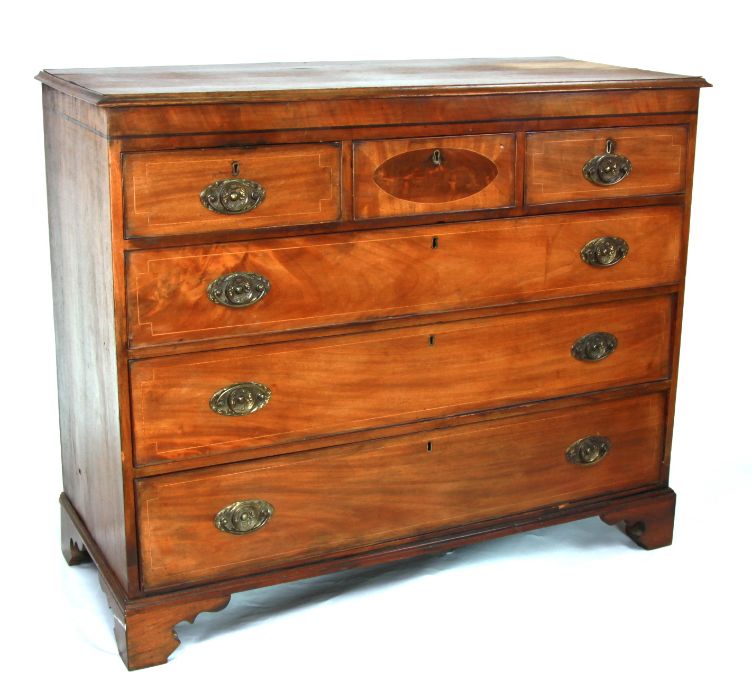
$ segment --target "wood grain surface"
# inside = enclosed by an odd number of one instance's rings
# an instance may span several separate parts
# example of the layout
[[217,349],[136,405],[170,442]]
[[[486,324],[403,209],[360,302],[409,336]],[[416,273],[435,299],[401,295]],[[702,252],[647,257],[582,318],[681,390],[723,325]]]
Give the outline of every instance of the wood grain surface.
[[[268,459],[205,471],[140,480],[137,487],[142,569],[145,588],[213,580],[357,548],[548,505],[658,482],[663,432],[664,394],[654,394],[637,398],[380,441],[301,454],[286,460]],[[226,505],[245,499],[264,499],[274,506],[274,513],[264,527],[245,535],[224,534],[213,525],[214,515]],[[607,435],[613,446],[603,460],[589,467],[568,463],[564,452],[574,441],[589,435]]]
[[[544,132],[527,134],[525,196],[526,204],[535,204],[683,192],[686,186],[686,170],[688,129],[681,126],[653,126],[624,128]],[[606,186],[591,183],[583,175],[582,168],[592,157],[605,153],[607,138],[615,141],[615,152],[628,157],[632,164],[632,172],[620,182]]]
[[[613,304],[599,304],[389,331],[135,361],[131,366],[136,463],[142,464],[199,455],[226,456],[236,450],[441,416],[664,378],[668,375],[673,299],[669,295]],[[221,388],[241,382],[258,382],[270,388],[273,395],[267,406],[250,415],[229,417],[216,414],[209,407],[210,398]],[[582,335],[603,330],[615,334],[620,345],[612,355],[599,362],[583,362],[572,358],[571,347]]]
[[[56,70],[42,71],[63,466],[62,550],[72,565],[92,556],[113,609],[118,646],[129,669],[163,663],[177,645],[173,625],[224,605],[235,591],[426,554],[515,532],[599,514],[648,549],[671,543],[675,497],[668,484],[698,100],[703,79],[553,58]],[[203,207],[198,196],[209,183],[236,176],[263,185],[266,199],[246,215],[220,215]],[[231,309],[210,302],[206,286],[228,272],[256,272],[270,280],[270,292],[254,306]],[[235,501],[258,497],[276,508],[267,526],[244,538],[222,533],[212,523],[217,510]],[[221,388],[250,380],[271,389],[269,404],[251,415],[228,417],[213,412],[208,401]],[[584,162],[604,152],[607,138],[632,162],[632,174],[615,186],[597,187],[582,176]],[[628,257],[609,269],[592,268],[579,258],[583,245],[600,236],[619,236],[630,245]],[[604,460],[587,468],[567,463],[563,453],[578,437],[608,435],[613,447]],[[572,343],[596,330],[615,334],[619,347],[602,362],[573,359]]]
[[[511,134],[491,134],[487,135],[355,142],[354,147],[354,218],[361,219],[449,211],[461,211],[507,207],[514,204],[515,135]],[[438,165],[432,162],[432,152],[439,150],[441,161]]]
[[174,104],[203,102],[319,99],[335,94],[347,98],[369,95],[409,95],[477,92],[582,89],[586,87],[608,89],[632,87],[637,84],[667,87],[700,87],[707,84],[703,78],[614,66],[558,57],[522,58],[430,59],[426,60],[284,63],[116,68],[52,69],[41,71],[37,78],[59,89],[104,106],[127,105],[135,103]]
[[[124,185],[126,232],[129,236],[153,236],[295,225],[333,221],[341,216],[341,149],[338,143],[328,143],[246,148],[191,150],[132,154],[125,157],[123,177]],[[200,193],[213,182],[238,177],[257,182],[265,189],[265,198],[254,210],[240,214],[223,214],[212,211],[203,206],[199,198]],[[233,175],[233,163],[237,163],[238,175]]]
[[620,526],[629,537],[643,548],[649,550],[671,545],[673,537],[676,497],[675,493],[669,489],[664,493],[652,499],[625,504],[623,508],[615,508],[601,515],[601,519],[608,524]]
[[123,584],[127,579],[125,516],[123,502],[122,448],[119,419],[111,242],[109,236],[109,184],[105,175],[108,167],[107,142],[91,131],[63,118],[57,110],[57,94],[45,88],[44,101],[45,154],[47,174],[47,195],[53,291],[63,486],[69,498],[84,519],[115,574]]
[[[134,348],[303,328],[312,328],[489,305],[670,284],[679,280],[681,207],[652,207],[439,226],[420,227],[339,235],[295,237],[243,244],[186,247],[132,252],[127,255],[127,280],[130,345]],[[206,289],[213,280],[232,272],[256,272],[270,281],[270,293],[252,306],[232,308],[211,302]],[[579,255],[583,246],[594,238],[608,235],[623,237],[631,248],[626,258],[610,268],[596,268],[584,263]]]
[[468,94],[426,96],[341,98],[295,102],[267,102],[215,104],[211,102],[168,106],[134,105],[104,109],[109,137],[159,136],[187,134],[232,136],[244,132],[272,133],[276,130],[290,130],[363,127],[446,125],[465,122],[467,131],[472,131],[472,123],[486,120],[547,119],[559,117],[579,118],[609,115],[692,114],[697,112],[699,89],[652,89],[642,84],[643,89],[606,90],[578,90],[571,92],[513,92],[498,94]]

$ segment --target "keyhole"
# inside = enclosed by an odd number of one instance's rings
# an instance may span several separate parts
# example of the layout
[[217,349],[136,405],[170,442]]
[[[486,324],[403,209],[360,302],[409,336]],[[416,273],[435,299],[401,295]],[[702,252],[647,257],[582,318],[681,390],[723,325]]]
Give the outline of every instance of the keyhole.
[[433,335],[429,335],[428,342],[429,346],[434,346],[435,344],[435,336]]
[[435,149],[433,152],[432,157],[432,161],[434,165],[439,166],[442,164],[442,155],[440,149]]
[[427,452],[431,452],[432,450],[432,441],[428,441],[426,446]]
[[437,249],[439,246],[439,238],[437,237],[433,237],[432,242],[432,247],[433,249]]
[[231,169],[232,175],[236,176],[239,175],[240,167],[240,163],[237,161],[233,161],[231,167]]

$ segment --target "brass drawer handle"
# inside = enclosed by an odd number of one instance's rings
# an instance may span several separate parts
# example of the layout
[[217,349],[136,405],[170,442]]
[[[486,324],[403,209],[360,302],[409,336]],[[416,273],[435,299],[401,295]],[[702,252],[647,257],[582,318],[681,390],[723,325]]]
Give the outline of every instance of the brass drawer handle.
[[274,512],[273,506],[265,500],[250,500],[238,501],[221,509],[214,518],[214,524],[217,529],[223,532],[235,535],[243,535],[248,534],[264,526],[269,520]]
[[247,307],[260,301],[270,290],[270,282],[260,274],[249,272],[237,272],[223,275],[210,283],[207,288],[207,296],[212,302],[233,308]]
[[599,237],[588,242],[582,249],[580,254],[583,261],[588,264],[594,267],[609,267],[615,265],[625,258],[629,251],[629,247],[627,243],[624,239],[617,237]]
[[583,167],[583,174],[586,179],[594,184],[602,186],[608,186],[616,184],[625,178],[632,172],[632,162],[625,156],[615,153],[616,144],[612,139],[606,139],[606,152],[590,159]]
[[209,404],[212,410],[221,416],[245,416],[258,411],[268,404],[271,397],[271,389],[263,384],[254,382],[247,382],[230,385],[219,390],[211,397]]
[[617,338],[612,334],[605,332],[595,332],[586,335],[578,339],[571,348],[571,353],[574,358],[582,361],[593,362],[601,360],[613,353],[617,347],[618,343]]
[[207,186],[200,194],[200,202],[208,209],[219,214],[241,214],[252,210],[261,204],[265,196],[265,190],[259,183],[245,179],[233,178],[217,181]]
[[596,435],[591,435],[578,440],[568,447],[565,454],[567,460],[572,464],[589,466],[600,462],[608,453],[611,447],[611,442],[607,437]]

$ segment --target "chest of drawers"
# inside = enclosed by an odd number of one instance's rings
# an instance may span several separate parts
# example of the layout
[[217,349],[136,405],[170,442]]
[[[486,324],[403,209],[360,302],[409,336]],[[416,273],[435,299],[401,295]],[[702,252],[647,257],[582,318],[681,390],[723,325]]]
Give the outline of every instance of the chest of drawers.
[[444,550],[488,538],[599,514],[647,549],[671,544],[675,496],[668,484],[698,99],[703,79],[561,59],[470,60],[42,71],[63,468],[62,548],[70,564],[93,558],[115,618],[115,632],[122,658],[131,670],[164,662],[177,645],[175,624],[226,605],[232,592]]

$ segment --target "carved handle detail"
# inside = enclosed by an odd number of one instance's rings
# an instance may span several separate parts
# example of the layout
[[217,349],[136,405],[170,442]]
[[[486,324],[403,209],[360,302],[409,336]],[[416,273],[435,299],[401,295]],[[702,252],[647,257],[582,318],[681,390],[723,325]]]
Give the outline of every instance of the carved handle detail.
[[601,186],[608,186],[616,184],[625,178],[632,172],[632,162],[625,156],[615,153],[616,144],[612,139],[606,139],[606,153],[592,157],[583,167],[583,174],[586,179],[594,184]]
[[588,264],[594,267],[609,267],[615,265],[625,258],[629,251],[629,247],[627,243],[624,239],[617,237],[601,237],[589,241],[582,249],[580,254],[583,261]]
[[207,288],[207,296],[212,302],[233,308],[247,307],[260,301],[270,290],[270,283],[265,277],[256,273],[237,272],[224,275],[211,282]]
[[261,204],[265,196],[265,190],[258,182],[237,178],[216,181],[208,186],[200,193],[200,201],[207,209],[220,214],[241,214],[252,210]]
[[613,353],[617,347],[618,343],[617,338],[612,334],[605,332],[595,332],[586,335],[578,339],[571,348],[571,353],[574,358],[582,361],[593,362],[601,360]]
[[214,518],[215,527],[223,532],[235,535],[243,535],[248,534],[264,526],[269,520],[274,512],[273,506],[265,500],[246,500],[233,503],[221,509]]
[[611,448],[611,441],[606,437],[598,435],[591,435],[578,440],[568,447],[565,453],[566,459],[572,464],[589,466],[597,463],[605,457]]
[[211,398],[209,403],[212,410],[222,416],[244,416],[255,412],[267,405],[271,397],[271,389],[263,384],[252,382],[246,382],[228,386],[217,391]]

